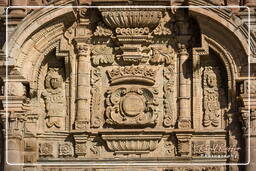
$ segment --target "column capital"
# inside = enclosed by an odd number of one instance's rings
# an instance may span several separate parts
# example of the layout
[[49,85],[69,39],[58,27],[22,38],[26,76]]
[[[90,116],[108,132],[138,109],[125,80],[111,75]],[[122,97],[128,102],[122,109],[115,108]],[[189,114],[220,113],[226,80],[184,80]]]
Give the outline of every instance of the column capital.
[[79,57],[82,56],[86,57],[87,56],[89,55],[90,47],[87,43],[81,42],[77,42],[76,45],[76,49]]
[[178,51],[180,55],[188,55],[187,49],[185,44],[179,43],[178,44]]

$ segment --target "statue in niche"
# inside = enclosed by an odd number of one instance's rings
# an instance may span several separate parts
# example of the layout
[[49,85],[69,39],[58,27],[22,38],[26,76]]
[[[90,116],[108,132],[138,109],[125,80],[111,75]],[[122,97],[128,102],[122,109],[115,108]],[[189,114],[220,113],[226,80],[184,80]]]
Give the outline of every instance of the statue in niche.
[[211,125],[217,128],[220,124],[221,116],[221,108],[220,104],[221,104],[220,98],[226,99],[225,98],[225,94],[220,82],[220,75],[218,67],[208,66],[206,66],[203,71],[203,101],[204,115],[203,124],[206,128],[207,127]]
[[43,91],[42,95],[45,101],[46,111],[47,112],[46,119],[47,119],[46,124],[48,128],[54,127],[57,128],[61,128],[63,123],[64,123],[63,119],[65,116],[65,107],[66,109],[65,101],[65,97],[63,85],[63,76],[62,78],[63,69],[59,68],[49,68],[48,72],[45,79],[45,91]]

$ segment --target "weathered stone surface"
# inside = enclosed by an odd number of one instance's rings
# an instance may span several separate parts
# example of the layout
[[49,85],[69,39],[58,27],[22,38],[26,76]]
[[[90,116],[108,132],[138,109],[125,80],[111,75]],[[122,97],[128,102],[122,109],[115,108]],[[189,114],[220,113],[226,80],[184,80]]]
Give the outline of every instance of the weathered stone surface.
[[[8,157],[0,156],[3,165],[6,160],[5,171],[98,171],[118,170],[127,171],[132,170],[179,171],[234,171],[238,170],[255,171],[256,159],[253,149],[256,145],[256,84],[255,73],[248,73],[250,65],[254,72],[255,32],[252,28],[250,52],[247,47],[248,32],[245,17],[246,9],[233,7],[229,10],[220,8],[169,8],[170,5],[212,6],[217,5],[244,5],[253,6],[253,1],[230,1],[218,0],[208,1],[194,0],[184,1],[176,0],[171,2],[167,0],[155,1],[143,0],[139,1],[85,0],[22,1],[12,0],[10,5],[22,6],[9,11],[9,23],[1,16],[0,33],[4,34],[4,24],[8,25],[12,33],[9,37],[7,61],[12,60],[8,68],[7,79],[5,75],[5,63],[1,62],[0,98],[1,129],[7,129],[0,136],[2,141],[8,135],[6,150],[1,140],[0,149],[7,151]],[[69,8],[42,8],[26,10],[26,5],[43,5],[69,5]],[[207,166],[207,163],[222,164],[230,164],[247,163],[250,152],[249,144],[251,144],[251,163],[247,166]],[[71,5],[85,5],[102,6],[99,8],[76,8]],[[133,6],[126,8],[109,8],[105,5]],[[136,5],[164,5],[164,8],[150,6],[146,8]],[[183,166],[170,166],[175,163],[185,163]],[[143,163],[160,166],[156,167],[143,166]],[[184,166],[195,162],[198,166]],[[5,40],[0,38],[1,49]],[[37,167],[29,164],[43,164]],[[9,5],[4,0],[0,4]],[[252,63],[248,64],[248,55]],[[116,165],[121,163],[125,166],[121,167]],[[10,165],[23,163],[27,165]]]

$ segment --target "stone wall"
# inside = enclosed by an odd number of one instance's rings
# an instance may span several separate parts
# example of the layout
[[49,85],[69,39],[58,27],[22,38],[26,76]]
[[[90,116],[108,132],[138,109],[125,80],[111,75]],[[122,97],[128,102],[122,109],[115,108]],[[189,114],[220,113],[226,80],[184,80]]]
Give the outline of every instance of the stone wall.
[[[39,1],[16,1],[12,0],[9,5],[6,1],[0,1],[3,6],[17,6],[8,9],[8,23],[6,23],[4,9],[1,10],[0,34],[5,36],[5,26],[8,25],[8,42],[1,36],[0,45],[3,50],[0,54],[0,76],[1,122],[3,133],[1,137],[0,148],[7,153],[1,156],[1,162],[7,161],[4,170],[9,171],[45,171],[124,170],[207,171],[241,170],[254,171],[256,158],[253,151],[255,144],[255,98],[256,91],[255,64],[256,60],[255,49],[255,21],[254,1],[227,1],[215,0],[211,1],[191,0],[171,1],[167,0],[155,1],[144,0],[140,1],[85,0],[75,1],[71,0]],[[215,8],[214,5],[230,6],[237,5],[250,6],[229,9]],[[36,5],[57,6],[62,5],[71,8],[37,8]],[[248,35],[248,9],[251,13],[250,35]],[[8,56],[5,60],[4,50],[8,46]],[[191,6],[188,8],[177,8],[180,6]],[[251,162],[246,166],[238,164]],[[152,8],[152,5],[165,6]],[[189,166],[190,162],[198,166]],[[36,6],[28,9],[27,5]],[[84,8],[75,8],[79,5]],[[108,8],[115,5],[119,7]],[[198,6],[209,6],[204,8]]]

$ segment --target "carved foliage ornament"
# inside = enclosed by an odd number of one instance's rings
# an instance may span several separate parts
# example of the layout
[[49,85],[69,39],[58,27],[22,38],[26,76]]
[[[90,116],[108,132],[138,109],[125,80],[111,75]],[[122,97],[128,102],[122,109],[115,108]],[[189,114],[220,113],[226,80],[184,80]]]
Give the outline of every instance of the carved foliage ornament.
[[150,91],[149,89],[145,88],[131,87],[133,88],[119,88],[115,90],[109,90],[107,93],[106,106],[107,104],[106,113],[106,118],[107,118],[106,122],[111,125],[138,125],[136,126],[145,125],[154,125],[156,124],[156,120],[158,116],[156,109],[157,105],[158,105],[154,97],[158,92],[154,90],[155,91]]
[[101,126],[102,125],[102,121],[103,119],[101,115],[102,115],[101,105],[101,89],[102,85],[100,84],[101,82],[101,72],[99,68],[95,68],[97,69],[92,70],[91,75],[91,83],[92,87],[91,92],[92,96],[91,101],[91,115],[92,113],[91,120],[91,127],[97,128]]
[[96,66],[101,65],[112,64],[114,61],[113,49],[109,47],[103,46],[95,46],[92,50],[92,63]]

